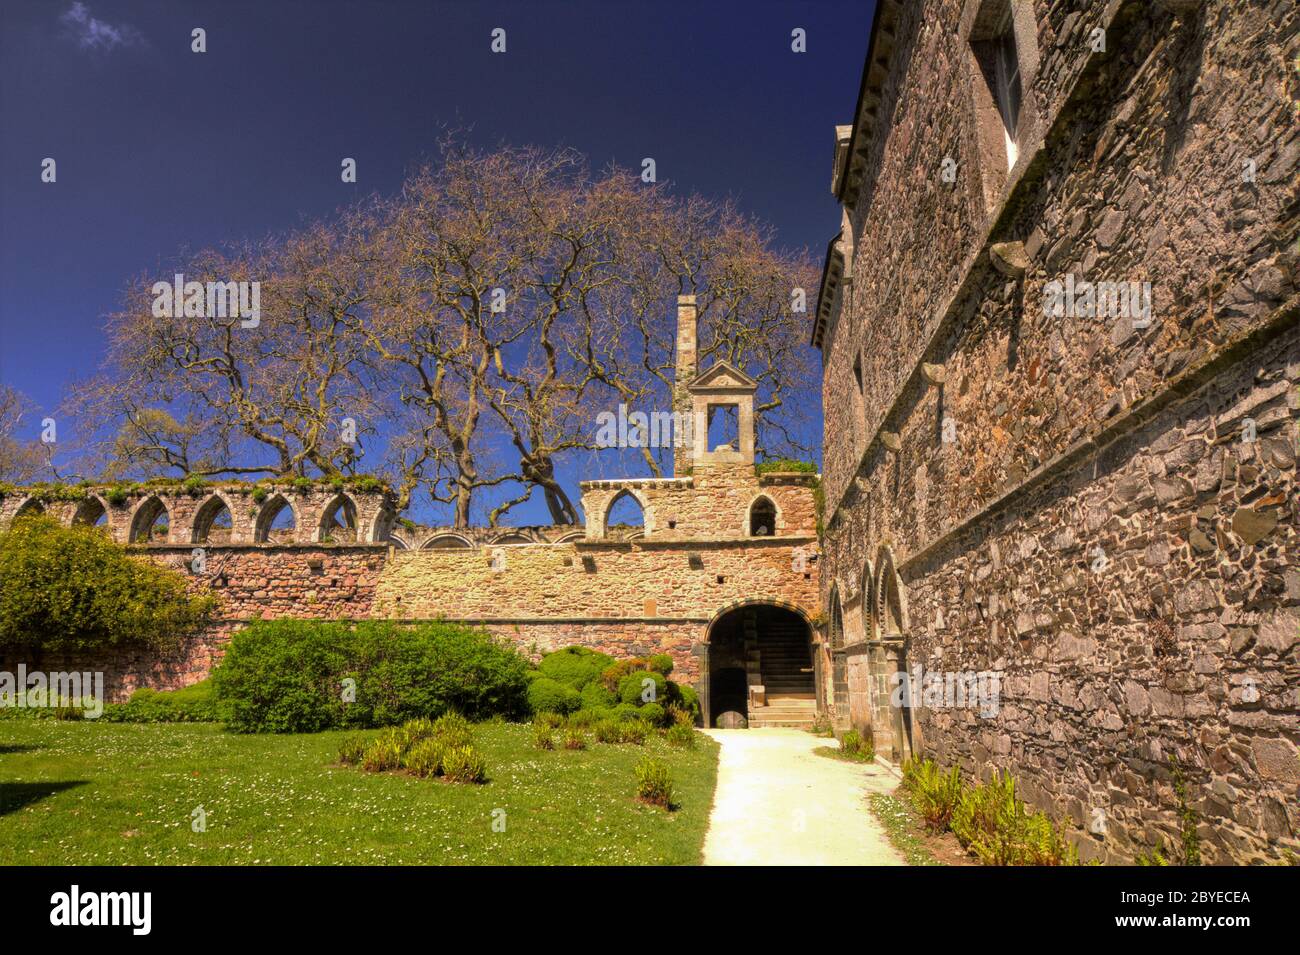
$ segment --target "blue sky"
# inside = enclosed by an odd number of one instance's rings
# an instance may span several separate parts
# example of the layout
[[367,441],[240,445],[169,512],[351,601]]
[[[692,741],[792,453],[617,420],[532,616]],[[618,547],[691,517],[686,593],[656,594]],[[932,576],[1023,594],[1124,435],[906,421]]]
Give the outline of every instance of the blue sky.
[[[448,2],[260,0],[256,2],[7,0],[0,11],[0,377],[50,410],[69,381],[92,371],[102,358],[101,319],[116,306],[126,280],[183,251],[280,230],[327,213],[365,192],[391,193],[418,160],[431,156],[443,126],[469,128],[472,142],[573,146],[599,167],[611,161],[634,168],[648,155],[677,190],[733,198],[744,211],[775,225],[780,245],[820,252],[838,227],[838,210],[829,189],[833,126],[851,119],[867,43],[872,0],[789,3]],[[358,184],[341,183],[338,164],[345,155],[358,159]],[[41,159],[57,159],[58,183],[40,182]],[[507,54],[490,52],[491,30],[506,29]],[[190,32],[206,29],[208,53],[191,53]],[[808,53],[790,52],[793,28],[806,29]]]

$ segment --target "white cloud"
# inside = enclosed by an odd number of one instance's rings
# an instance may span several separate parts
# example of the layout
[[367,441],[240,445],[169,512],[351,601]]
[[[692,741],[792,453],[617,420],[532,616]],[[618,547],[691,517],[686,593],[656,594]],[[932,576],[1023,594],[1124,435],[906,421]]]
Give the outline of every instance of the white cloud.
[[118,47],[142,46],[146,43],[143,34],[132,25],[124,23],[112,24],[92,16],[90,9],[78,0],[59,18],[67,34],[81,49],[95,51],[108,51]]

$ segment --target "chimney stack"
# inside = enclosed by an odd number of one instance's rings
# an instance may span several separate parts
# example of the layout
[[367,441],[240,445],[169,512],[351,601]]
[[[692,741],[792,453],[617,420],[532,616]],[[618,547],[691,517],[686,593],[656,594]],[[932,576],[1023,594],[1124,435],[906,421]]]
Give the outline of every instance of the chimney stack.
[[[687,388],[697,375],[697,309],[694,295],[678,295],[677,315],[676,360],[672,408],[677,423],[690,421],[693,409],[692,397]],[[691,466],[693,445],[693,435],[688,433],[678,438],[674,434],[674,476],[684,476]]]

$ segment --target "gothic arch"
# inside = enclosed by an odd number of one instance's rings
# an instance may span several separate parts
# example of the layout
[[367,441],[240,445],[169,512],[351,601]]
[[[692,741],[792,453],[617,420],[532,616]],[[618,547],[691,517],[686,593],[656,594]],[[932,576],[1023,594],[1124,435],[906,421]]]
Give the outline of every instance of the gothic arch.
[[293,505],[284,494],[277,493],[265,501],[259,510],[255,526],[254,540],[258,543],[265,543],[269,542],[273,523],[283,510],[287,508],[293,520],[295,532],[298,527],[298,514]]
[[868,641],[876,641],[879,636],[879,610],[877,604],[877,588],[872,563],[869,559],[865,561],[860,584],[861,612],[863,623],[864,639]]
[[576,531],[563,535],[552,542],[557,544],[573,542],[583,540],[586,536],[584,531]]
[[905,589],[897,573],[891,548],[886,545],[880,548],[877,559],[878,567],[875,598],[876,608],[875,615],[880,639],[903,638],[909,633],[909,621]]
[[[746,511],[742,533],[746,536],[775,536],[783,523],[781,512],[774,498],[765,493],[760,493],[752,499]],[[760,528],[766,528],[765,532],[760,532]]]
[[43,503],[37,497],[30,497],[20,505],[14,515],[14,519],[27,516],[39,516],[45,514],[45,508]]
[[833,651],[842,649],[844,645],[843,609],[840,597],[838,584],[833,584],[829,597],[828,624],[828,631],[827,636],[829,648]]
[[109,526],[108,509],[104,501],[96,495],[90,495],[78,505],[70,521],[73,526],[84,525],[92,526],[97,525],[102,516],[105,528]]
[[358,524],[358,510],[355,502],[348,494],[340,492],[330,499],[321,511],[321,515],[314,533],[314,540],[318,542],[355,543],[361,539]]
[[[131,521],[128,539],[129,543],[166,543],[171,536],[170,523],[170,515],[165,505],[157,495],[152,495],[138,506]],[[168,526],[166,535],[159,541],[153,541],[152,532],[161,517],[167,518]]]
[[223,509],[230,516],[231,526],[225,541],[217,541],[217,543],[228,543],[234,532],[234,509],[222,494],[214,493],[200,506],[195,515],[191,529],[191,544],[209,544],[216,519]]

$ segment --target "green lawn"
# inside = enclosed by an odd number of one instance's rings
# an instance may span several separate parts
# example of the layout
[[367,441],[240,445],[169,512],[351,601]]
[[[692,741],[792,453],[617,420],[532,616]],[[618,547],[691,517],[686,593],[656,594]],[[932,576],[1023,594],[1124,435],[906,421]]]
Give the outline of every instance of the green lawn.
[[[537,751],[528,725],[486,724],[474,727],[475,743],[487,756],[489,783],[478,787],[390,774],[371,774],[335,765],[340,732],[286,736],[230,734],[211,724],[105,724],[10,719],[0,721],[0,865],[27,864],[693,864],[699,861],[716,779],[717,744],[699,733],[695,750],[672,749],[658,736],[645,746],[588,743],[587,751]],[[679,808],[671,813],[641,805],[634,798],[635,764],[647,752],[670,766]],[[206,832],[191,831],[192,812],[201,805],[206,813]],[[504,810],[505,832],[493,831],[494,810]]]

